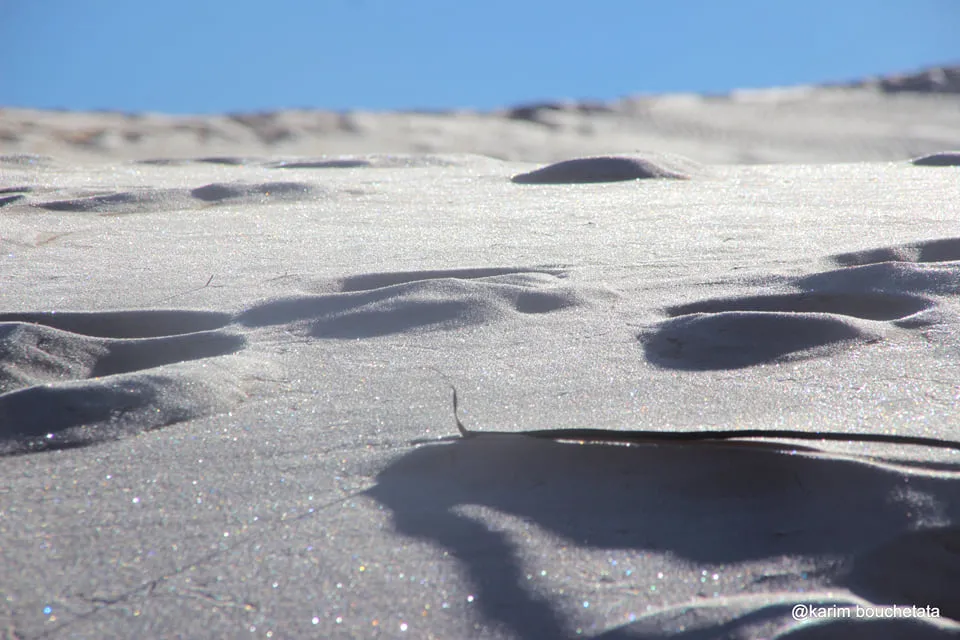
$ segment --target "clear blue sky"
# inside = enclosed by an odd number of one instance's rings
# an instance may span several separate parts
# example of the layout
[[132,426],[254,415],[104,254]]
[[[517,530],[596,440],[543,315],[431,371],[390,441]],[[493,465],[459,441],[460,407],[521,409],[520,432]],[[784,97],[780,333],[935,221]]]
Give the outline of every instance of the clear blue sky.
[[577,98],[610,99],[634,93],[693,92],[721,93],[731,89],[837,81],[960,60],[960,0],[310,0],[0,0],[0,106],[192,113],[298,108],[395,110],[402,109],[491,108],[544,99]]

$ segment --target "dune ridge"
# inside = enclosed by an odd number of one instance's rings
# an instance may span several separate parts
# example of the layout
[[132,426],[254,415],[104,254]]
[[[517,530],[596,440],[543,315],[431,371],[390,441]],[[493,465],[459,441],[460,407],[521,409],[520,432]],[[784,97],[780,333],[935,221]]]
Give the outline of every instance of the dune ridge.
[[957,146],[958,117],[954,106],[960,67],[945,66],[907,74],[826,85],[731,92],[727,95],[634,95],[607,102],[586,100],[542,101],[482,113],[466,109],[443,112],[339,112],[296,110],[242,114],[176,116],[150,113],[132,114],[101,112],[75,113],[0,107],[0,151],[6,163],[37,164],[50,155],[77,160],[133,159],[171,165],[188,161],[226,165],[241,164],[250,156],[301,156],[275,162],[288,168],[349,168],[375,161],[338,157],[386,152],[406,154],[474,153],[513,161],[557,162],[577,156],[607,155],[633,149],[679,153],[704,163],[745,163],[889,161],[934,154]]

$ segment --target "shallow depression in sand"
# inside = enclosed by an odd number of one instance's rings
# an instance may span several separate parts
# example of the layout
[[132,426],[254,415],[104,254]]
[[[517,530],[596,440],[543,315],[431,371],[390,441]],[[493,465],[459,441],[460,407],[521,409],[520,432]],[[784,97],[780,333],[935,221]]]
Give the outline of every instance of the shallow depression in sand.
[[309,336],[320,338],[357,339],[424,331],[447,330],[476,325],[491,324],[522,314],[542,314],[584,303],[584,297],[572,288],[557,284],[558,278],[552,274],[534,271],[491,275],[485,270],[474,270],[475,275],[485,274],[471,279],[451,277],[429,277],[444,274],[436,272],[371,274],[344,280],[344,293],[284,298],[256,305],[236,316],[239,324],[256,327],[283,324],[302,325]]
[[339,282],[341,291],[346,292],[366,290],[405,283],[446,278],[467,279],[477,279],[498,277],[500,282],[504,282],[506,276],[518,276],[522,282],[533,282],[537,277],[550,283],[552,279],[566,277],[566,271],[559,267],[481,267],[475,268],[390,272],[360,274],[343,278]]
[[960,292],[960,263],[920,264],[905,262],[883,262],[816,274],[800,279],[797,283],[801,288],[820,291],[861,291],[866,290],[892,292],[904,292],[910,294],[922,293],[941,295],[954,295]]
[[653,330],[639,335],[647,359],[656,365],[668,368],[696,370],[735,369],[817,355],[825,355],[837,347],[877,342],[884,337],[879,327],[870,322],[833,314],[744,311],[684,315],[662,323]]
[[190,195],[205,202],[212,203],[228,202],[235,203],[258,203],[267,200],[301,200],[309,198],[323,192],[319,187],[307,183],[293,182],[268,182],[264,183],[214,183],[191,190]]
[[132,190],[89,194],[71,198],[34,202],[32,206],[51,211],[81,213],[94,213],[102,215],[137,214],[168,210],[186,209],[227,203],[232,204],[265,204],[308,200],[329,195],[327,190],[310,183],[280,181],[276,182],[249,183],[237,182],[207,184],[193,189],[175,188],[140,188]]
[[837,264],[848,266],[857,266],[887,262],[900,262],[923,263],[960,261],[960,238],[945,238],[936,240],[893,246],[835,255],[833,259]]
[[90,196],[37,203],[36,207],[51,211],[84,213],[91,212],[106,214],[143,213],[186,206],[190,205],[190,197],[181,189],[139,189],[137,190],[116,192]]
[[667,308],[668,315],[675,316],[696,313],[712,313],[728,311],[764,311],[806,313],[830,313],[872,320],[889,320],[902,319],[931,307],[936,304],[931,300],[917,296],[889,294],[874,292],[859,293],[855,292],[832,293],[826,292],[810,292],[795,294],[769,295],[709,300]]
[[[205,367],[199,361],[236,353],[246,345],[246,338],[235,333],[209,327],[225,325],[225,314],[184,311],[137,312],[4,314],[0,320],[0,454],[82,445],[162,426],[219,410],[243,397],[228,368]],[[131,337],[154,333],[154,337]]]

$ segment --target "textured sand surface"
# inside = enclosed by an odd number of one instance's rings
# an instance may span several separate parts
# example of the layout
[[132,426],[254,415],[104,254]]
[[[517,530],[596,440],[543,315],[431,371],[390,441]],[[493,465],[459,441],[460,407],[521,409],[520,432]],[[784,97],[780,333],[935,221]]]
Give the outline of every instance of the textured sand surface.
[[[103,125],[116,115],[2,113],[3,127],[19,117],[37,123],[29,150],[5,141],[0,174],[0,628],[8,637],[811,638],[947,638],[960,634],[960,449],[869,443],[857,436],[882,433],[960,441],[960,171],[946,151],[957,148],[957,106],[945,96],[871,95],[861,138],[837,137],[832,118],[868,89],[838,89],[786,104],[790,120],[824,111],[820,143],[779,122],[741,121],[768,137],[761,155],[698,130],[687,161],[674,146],[565,149],[563,127],[538,162],[512,162],[534,135],[510,139],[500,157],[401,151],[373,135],[379,153],[240,149],[213,160],[194,146],[83,151],[49,133],[73,117],[74,130]],[[659,431],[749,429],[849,432],[849,441],[753,440],[623,445],[548,441],[517,435],[520,430],[564,428]],[[679,100],[670,117],[729,107],[714,123],[728,133],[742,126],[735,109],[771,109],[769,99]],[[443,118],[464,139],[491,140],[480,116],[377,115],[373,120]],[[816,158],[890,161],[843,164],[726,165],[717,163],[809,154]],[[939,614],[937,618],[866,619],[855,613],[893,604]],[[499,434],[460,439],[451,408],[450,383],[457,387],[464,424]],[[796,621],[796,604],[854,613]],[[607,126],[606,114],[556,113]],[[145,116],[135,126],[148,138],[161,117]],[[500,117],[497,127],[544,127]]]

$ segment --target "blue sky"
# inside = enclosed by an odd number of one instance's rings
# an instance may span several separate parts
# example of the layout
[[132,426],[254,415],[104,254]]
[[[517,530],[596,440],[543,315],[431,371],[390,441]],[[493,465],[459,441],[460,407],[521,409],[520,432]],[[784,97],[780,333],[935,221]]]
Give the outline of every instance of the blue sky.
[[634,93],[694,92],[719,93],[735,88],[776,86],[844,80],[960,60],[960,3],[956,0],[573,0],[276,0],[255,2],[247,0],[0,0],[0,106],[198,113],[296,108],[395,110],[404,109],[492,108],[545,99],[611,99]]

